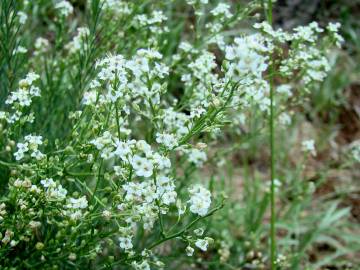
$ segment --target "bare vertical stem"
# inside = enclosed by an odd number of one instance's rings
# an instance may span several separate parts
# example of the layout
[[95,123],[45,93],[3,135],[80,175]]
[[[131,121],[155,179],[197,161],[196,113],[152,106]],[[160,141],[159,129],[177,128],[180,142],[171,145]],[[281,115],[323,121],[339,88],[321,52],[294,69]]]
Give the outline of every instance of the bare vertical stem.
[[[271,269],[274,270],[276,269],[276,220],[275,197],[275,182],[274,184],[275,176],[275,143],[274,128],[275,124],[274,113],[274,80],[273,76],[274,72],[274,63],[272,55],[270,57],[270,65],[269,69],[270,75],[269,79],[270,91],[270,114],[269,118],[270,132],[270,136],[271,166],[271,175],[270,198],[271,213],[270,236],[270,242],[271,248],[270,246],[271,252],[270,256],[271,262]],[[268,0],[267,15],[267,20],[270,25],[274,24],[273,23],[272,12],[272,0]]]

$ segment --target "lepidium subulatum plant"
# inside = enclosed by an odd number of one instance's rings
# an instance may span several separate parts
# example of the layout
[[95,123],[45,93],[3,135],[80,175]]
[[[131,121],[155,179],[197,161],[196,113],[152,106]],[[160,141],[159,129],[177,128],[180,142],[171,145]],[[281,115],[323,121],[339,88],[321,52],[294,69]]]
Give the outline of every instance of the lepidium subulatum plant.
[[[74,6],[68,1],[5,1],[1,5],[1,34],[6,35],[7,41],[2,39],[2,56],[6,56],[1,76],[6,83],[6,97],[1,101],[0,124],[1,137],[0,242],[0,263],[4,269],[173,269],[195,261],[199,253],[208,251],[215,240],[208,236],[210,218],[224,207],[223,191],[213,191],[209,182],[195,177],[210,159],[207,145],[217,141],[223,133],[241,130],[249,113],[254,111],[265,119],[270,111],[269,80],[275,76],[285,83],[276,88],[275,107],[282,123],[290,123],[291,117],[286,113],[290,98],[295,95],[292,90],[301,92],[300,97],[325,78],[330,66],[326,58],[327,50],[342,39],[337,33],[339,25],[332,23],[324,30],[315,23],[286,32],[273,29],[267,22],[255,23],[252,35],[232,31],[241,19],[249,18],[256,9],[261,10],[261,3],[251,2],[246,8],[223,0],[214,5],[206,1],[126,1],[88,1],[82,6]],[[21,74],[12,63],[18,53],[27,54],[27,72]],[[24,31],[31,47],[21,48],[17,31]],[[230,243],[221,240],[220,249],[230,252]],[[223,251],[219,264],[225,264],[230,255]],[[46,25],[39,30],[30,31],[35,25]],[[212,228],[215,237],[222,237]],[[177,260],[169,260],[170,256],[177,256]],[[196,19],[191,22],[190,13]]]

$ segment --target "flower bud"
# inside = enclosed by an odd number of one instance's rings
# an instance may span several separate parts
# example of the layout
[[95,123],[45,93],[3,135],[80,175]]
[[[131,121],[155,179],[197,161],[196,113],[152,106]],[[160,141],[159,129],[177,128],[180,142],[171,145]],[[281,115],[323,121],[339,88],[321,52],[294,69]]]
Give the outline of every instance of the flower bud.
[[36,249],[38,250],[42,250],[44,248],[44,244],[41,242],[37,242],[35,246]]

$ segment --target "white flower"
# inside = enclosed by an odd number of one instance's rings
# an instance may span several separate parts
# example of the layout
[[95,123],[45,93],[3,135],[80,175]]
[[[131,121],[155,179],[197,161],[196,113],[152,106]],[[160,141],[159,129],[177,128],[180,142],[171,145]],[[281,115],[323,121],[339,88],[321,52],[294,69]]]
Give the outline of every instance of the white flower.
[[304,152],[308,152],[310,153],[314,156],[316,156],[316,153],[315,144],[314,140],[306,140],[302,142],[301,147],[302,145],[302,149]]
[[65,0],[62,0],[55,5],[55,9],[58,9],[60,13],[61,16],[67,17],[71,14],[73,13],[73,6],[70,4],[71,3]]
[[166,148],[171,149],[177,146],[178,144],[176,137],[172,134],[161,133],[157,133],[156,136],[156,142],[160,143],[158,144],[163,144]]
[[118,239],[120,243],[119,244],[120,248],[123,249],[128,250],[133,248],[133,243],[132,245],[131,238],[129,237],[119,237]]
[[113,154],[118,157],[125,161],[130,153],[131,153],[131,149],[128,143],[126,142],[121,141],[117,139],[116,139],[114,144],[115,148],[115,150]]
[[87,48],[87,43],[85,42],[86,38],[90,35],[90,30],[86,27],[79,27],[77,30],[77,34],[73,39],[73,40],[66,45],[66,49],[70,51],[68,52],[71,54],[73,54],[77,52],[83,52],[80,50],[86,50]]
[[193,46],[188,42],[186,41],[182,41],[179,45],[178,47],[179,49],[185,51],[183,52],[188,53],[192,51],[193,50]]
[[40,183],[45,187],[43,188],[55,187],[56,185],[52,178],[49,178],[45,179],[40,181]]
[[83,209],[87,208],[88,204],[88,202],[85,196],[83,196],[79,198],[70,198],[69,201],[69,205],[68,203],[67,208],[74,209]]
[[335,22],[335,23],[330,22],[327,27],[327,31],[328,30],[332,32],[336,32],[340,29],[341,25],[339,22]]
[[41,227],[41,222],[37,221],[31,221],[29,222],[29,226],[31,229],[35,229]]
[[[257,52],[254,48],[250,47],[250,41],[251,37],[244,38],[235,38],[235,46],[228,46],[225,51],[226,53],[225,57],[231,62],[226,76],[232,77],[236,80],[240,79],[246,75],[252,75],[261,78],[262,74],[267,68],[267,57],[263,56]],[[261,42],[259,39],[259,43]]]
[[201,216],[205,216],[207,214],[211,204],[211,193],[205,188],[200,185],[197,185],[189,189],[190,196],[191,194],[190,199],[188,202],[190,205],[190,211],[195,214],[197,214]]
[[147,142],[143,140],[140,140],[136,142],[136,147],[146,155],[144,156],[152,156],[152,152],[151,147]]
[[48,193],[49,197],[53,198],[57,200],[63,200],[65,199],[67,194],[67,190],[65,189],[60,185],[59,184],[56,188],[52,187],[50,187],[47,191],[47,195]]
[[161,155],[158,153],[154,153],[153,157],[154,163],[155,164],[156,164],[158,169],[160,170],[164,170],[169,168],[171,167],[171,163],[170,159],[166,157]]
[[176,202],[177,195],[176,191],[172,190],[168,191],[167,191],[162,195],[161,199],[164,204],[169,205]]
[[136,262],[136,261],[132,263],[132,266],[135,268],[133,269],[140,270],[149,270],[151,269],[149,263],[145,260],[140,263]]
[[24,153],[28,152],[29,148],[28,147],[28,143],[26,142],[24,143],[17,143],[17,148],[18,148],[17,152],[14,153],[15,158],[16,160],[20,160],[24,157]]
[[341,26],[341,24],[337,22],[335,23],[329,23],[327,27],[326,28],[332,35],[332,37],[335,41],[336,46],[341,47],[341,45],[344,41],[344,39],[338,32]]
[[141,157],[137,155],[136,155],[132,158],[131,163],[135,171],[136,175],[145,177],[149,177],[152,175],[153,171],[153,165],[151,161],[146,158]]
[[276,91],[282,94],[285,94],[286,96],[291,97],[292,95],[291,89],[291,85],[285,84],[278,86],[276,90],[278,90]]
[[46,52],[48,49],[50,45],[49,41],[47,39],[40,37],[36,39],[35,42],[34,46],[37,51],[37,55],[40,52]]
[[319,27],[318,23],[314,22],[313,22],[306,26],[299,26],[294,29],[294,31],[293,38],[298,40],[310,42],[312,43],[316,41],[317,39],[317,35],[315,34],[323,32],[323,29]]
[[92,144],[99,150],[101,150],[107,145],[112,143],[112,136],[110,132],[109,131],[105,131],[102,136],[92,140],[89,142]]
[[203,239],[198,239],[197,241],[196,239],[195,246],[197,247],[201,250],[203,251],[207,251],[208,245],[209,244],[207,240]]
[[36,160],[40,160],[44,158],[45,156],[45,154],[44,154],[40,151],[37,149],[35,149],[31,154],[30,156],[35,158]]
[[38,96],[40,96],[40,89],[36,87],[33,87],[32,85],[34,81],[40,78],[40,76],[32,72],[29,72],[25,78],[20,80],[19,83],[19,89],[13,92],[11,92],[7,99],[6,98],[5,104],[9,104],[11,105],[15,103],[18,103],[21,107],[25,107],[30,106],[33,97]]
[[284,112],[282,112],[279,116],[279,123],[285,126],[290,125],[292,121],[291,118],[291,117],[288,113]]
[[28,16],[23,12],[21,11],[16,14],[19,16],[19,23],[23,25],[24,24],[26,23]]
[[199,107],[198,108],[194,108],[190,113],[190,118],[194,118],[198,117],[198,118],[205,114],[206,112],[207,111],[203,108]]
[[87,105],[95,104],[96,103],[97,95],[96,91],[85,91],[83,95],[82,104]]
[[219,3],[217,7],[212,10],[211,11],[210,13],[215,16],[223,16],[225,18],[231,18],[232,16],[231,12],[229,11],[230,9],[230,5],[223,3]]
[[30,135],[32,134],[25,136],[25,138],[24,138],[29,144],[29,149],[33,150],[37,150],[39,145],[42,145],[43,141],[42,143],[42,136]]
[[191,246],[187,246],[185,250],[188,257],[189,255],[189,257],[193,256],[194,250]]
[[197,149],[192,149],[188,151],[189,161],[197,166],[202,166],[203,164],[207,159],[206,153]]
[[67,193],[68,193],[66,189],[61,186],[63,185],[58,185],[56,189],[53,190],[53,193],[56,198],[62,200],[66,198]]
[[111,211],[107,210],[105,210],[102,212],[102,216],[107,220],[110,220],[112,216],[112,215]]
[[204,229],[203,228],[199,228],[194,230],[195,235],[199,236],[199,237],[203,235],[204,233]]
[[20,53],[18,54],[23,54],[27,52],[28,51],[25,47],[21,46],[17,46],[14,50],[13,53],[14,55]]

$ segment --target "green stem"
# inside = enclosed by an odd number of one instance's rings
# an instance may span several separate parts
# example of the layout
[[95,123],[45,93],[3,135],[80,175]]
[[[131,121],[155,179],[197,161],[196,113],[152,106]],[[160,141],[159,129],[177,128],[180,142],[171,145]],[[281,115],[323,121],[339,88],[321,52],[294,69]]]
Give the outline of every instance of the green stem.
[[[269,79],[270,93],[270,115],[269,119],[270,131],[270,140],[271,162],[271,175],[270,198],[271,215],[270,234],[270,239],[271,251],[270,255],[271,263],[271,270],[276,270],[276,220],[275,197],[275,181],[274,183],[275,177],[275,143],[274,128],[275,124],[274,113],[274,75],[273,77],[274,71],[274,64],[271,52],[270,58],[270,62],[269,71],[270,75]],[[272,15],[272,0],[268,0],[267,15],[267,21],[271,26],[273,22]]]
[[120,125],[119,118],[120,116],[118,108],[118,103],[117,100],[115,104],[116,116],[116,123],[117,127],[118,139],[121,140],[121,136]]
[[200,216],[195,219],[181,230],[178,232],[168,236],[165,238],[161,239],[150,245],[147,249],[149,249],[150,250],[164,242],[165,242],[174,238],[178,237],[182,235],[195,225],[195,224],[201,220],[213,215],[213,214],[219,210],[224,207],[223,201],[220,205],[214,208],[210,211],[204,216]]

